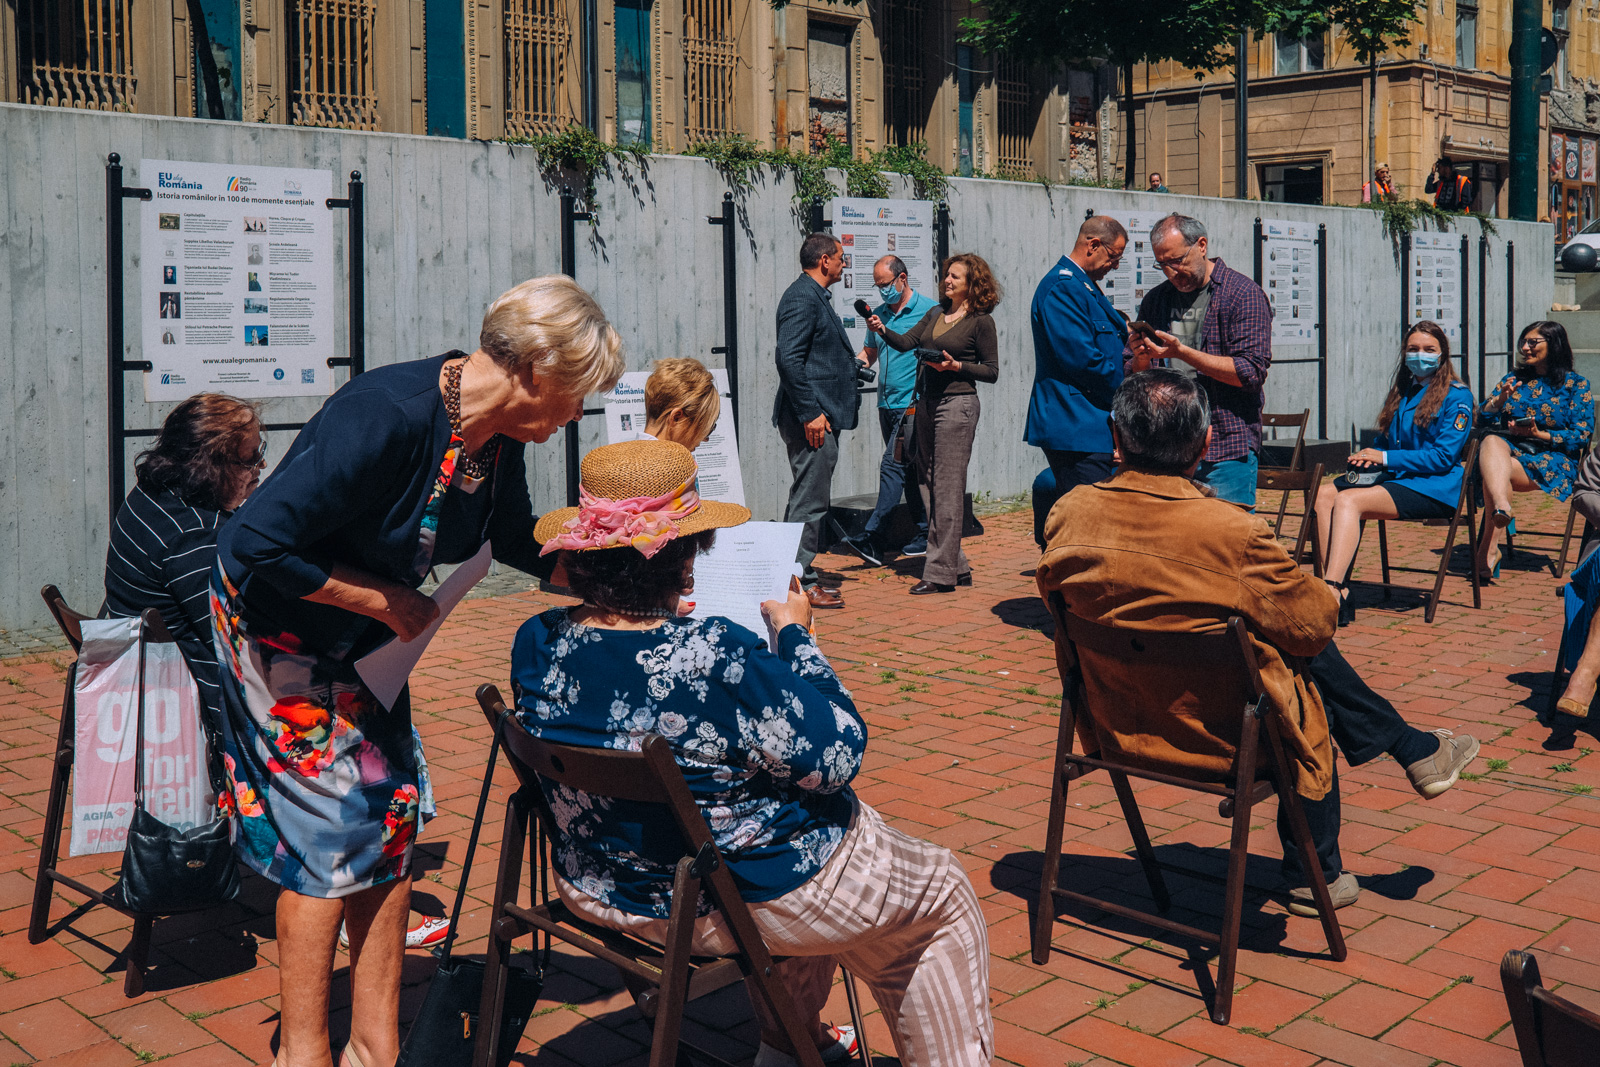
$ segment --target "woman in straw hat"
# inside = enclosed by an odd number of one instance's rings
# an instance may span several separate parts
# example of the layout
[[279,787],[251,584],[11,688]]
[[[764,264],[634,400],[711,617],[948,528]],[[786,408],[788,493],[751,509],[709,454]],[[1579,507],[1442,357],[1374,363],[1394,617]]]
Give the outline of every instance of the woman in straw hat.
[[484,316],[478,349],[369,370],[342,387],[305,426],[277,468],[220,533],[212,610],[222,687],[225,762],[231,777],[237,855],[246,865],[282,887],[276,907],[282,1022],[278,1063],[284,1067],[329,1067],[328,998],[340,923],[348,927],[352,1000],[350,1043],[339,1060],[347,1067],[391,1067],[398,1055],[398,1003],[414,838],[429,795],[406,690],[386,709],[354,669],[357,660],[390,638],[414,639],[436,618],[438,607],[417,589],[432,566],[464,562],[490,541],[495,559],[525,571],[549,574],[533,536],[523,448],[579,418],[584,395],[613,387],[623,368],[618,336],[593,298],[566,277],[527,280],[497,299]]
[[[812,608],[802,591],[762,605],[777,647],[726,619],[680,617],[680,598],[693,591],[695,557],[710,548],[717,528],[741,525],[750,515],[742,506],[699,499],[694,459],[684,447],[670,442],[638,441],[596,448],[581,463],[581,506],[544,515],[534,531],[547,553],[558,553],[580,607],[550,609],[521,626],[512,649],[512,679],[519,721],[533,735],[562,744],[637,751],[650,733],[671,741],[689,786],[768,945],[798,1009],[828,1061],[846,1058],[854,1037],[823,1026],[820,1017],[836,966],[843,964],[868,984],[887,1018],[900,1060],[909,1067],[981,1067],[992,1059],[986,927],[972,885],[950,851],[893,830],[849,788],[865,752],[866,725],[809,631]],[[554,844],[558,891],[570,909],[593,921],[662,943],[670,907],[672,867],[651,855],[650,842],[676,839],[665,815],[547,785],[546,796],[564,831]],[[779,1027],[753,995],[763,1034],[757,1067],[794,1063]],[[733,941],[715,912],[696,922],[696,951],[726,952]]]

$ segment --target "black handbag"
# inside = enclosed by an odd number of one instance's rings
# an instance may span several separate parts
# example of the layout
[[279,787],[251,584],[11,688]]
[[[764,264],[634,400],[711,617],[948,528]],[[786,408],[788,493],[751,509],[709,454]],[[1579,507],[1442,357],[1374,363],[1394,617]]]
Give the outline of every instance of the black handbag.
[[148,628],[156,622],[147,615],[140,620],[135,772],[135,805],[125,844],[120,880],[116,890],[122,904],[131,911],[156,914],[169,914],[206,909],[236,898],[240,885],[228,818],[215,819],[183,832],[160,821],[145,810],[145,665]]
[[[395,1067],[472,1067],[486,964],[476,959],[452,958],[451,951],[455,939],[473,859],[487,805],[500,741],[497,729],[488,760],[482,789],[445,941],[436,952],[440,962],[432,978],[424,1002],[409,1031]],[[530,972],[514,958],[507,977],[497,1067],[507,1067],[543,989],[543,967]],[[525,953],[519,958],[526,959],[534,953]]]
[[1395,472],[1382,468],[1370,467],[1366,468],[1351,468],[1333,479],[1333,484],[1340,489],[1348,489],[1374,486],[1392,480],[1397,476]]

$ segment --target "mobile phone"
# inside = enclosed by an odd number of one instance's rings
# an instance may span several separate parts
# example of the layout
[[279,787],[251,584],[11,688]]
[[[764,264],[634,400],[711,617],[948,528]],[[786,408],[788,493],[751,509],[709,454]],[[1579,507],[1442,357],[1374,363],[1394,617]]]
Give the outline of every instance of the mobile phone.
[[1128,323],[1128,329],[1131,336],[1142,336],[1148,338],[1153,341],[1157,340],[1156,335],[1156,329],[1149,324],[1140,320],[1133,320]]
[[1526,428],[1532,428],[1536,426],[1536,420],[1533,416],[1511,419],[1509,425]]

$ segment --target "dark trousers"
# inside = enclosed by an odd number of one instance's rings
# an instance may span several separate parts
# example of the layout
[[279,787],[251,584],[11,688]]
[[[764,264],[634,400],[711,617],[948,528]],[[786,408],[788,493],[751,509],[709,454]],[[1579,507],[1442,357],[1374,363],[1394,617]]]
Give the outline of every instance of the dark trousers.
[[[1393,748],[1410,727],[1390,702],[1370,688],[1331,642],[1307,663],[1307,673],[1321,696],[1332,736],[1350,767],[1358,766]],[[1337,773],[1335,768],[1333,788],[1322,801],[1301,800],[1325,876],[1331,881],[1341,872],[1338,842],[1340,819]],[[1279,810],[1278,828],[1285,855],[1283,869],[1286,879],[1303,882],[1300,862],[1293,845],[1285,813]]]
[[[901,462],[895,460],[895,443],[906,410],[878,408],[878,416],[885,447],[880,463],[880,479],[877,498],[874,510],[865,523],[864,533],[872,539],[886,521],[893,508],[904,498],[914,521],[922,532],[927,532],[927,518],[920,494],[912,480],[915,474],[912,462]],[[906,492],[908,481],[911,481],[911,491]]]
[[784,521],[804,524],[796,560],[805,568],[802,583],[807,589],[817,584],[817,575],[811,563],[821,547],[826,519],[831,502],[831,481],[839,450],[839,432],[836,428],[825,434],[820,448],[812,448],[807,441],[804,428],[785,403],[779,414],[777,427],[785,445],[792,474],[792,480]]
[[1042,449],[1054,480],[1054,490],[1042,494],[1036,486],[1033,499],[1035,539],[1042,550],[1045,546],[1044,528],[1049,512],[1060,498],[1079,485],[1096,483],[1111,478],[1114,468],[1111,453]]

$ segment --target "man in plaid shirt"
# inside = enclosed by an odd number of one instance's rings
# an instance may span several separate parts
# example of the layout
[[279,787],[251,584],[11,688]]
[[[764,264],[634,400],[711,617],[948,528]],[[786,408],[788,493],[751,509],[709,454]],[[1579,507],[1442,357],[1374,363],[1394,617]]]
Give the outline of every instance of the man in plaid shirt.
[[1198,220],[1174,213],[1160,220],[1150,232],[1151,248],[1167,279],[1147,293],[1140,305],[1138,320],[1154,328],[1154,334],[1131,333],[1128,345],[1127,374],[1147,369],[1155,360],[1198,377],[1210,405],[1212,438],[1195,478],[1210,485],[1221,498],[1250,509],[1254,508],[1258,455],[1262,438],[1263,387],[1271,364],[1271,307],[1264,292],[1252,279],[1207,256],[1207,231]]

